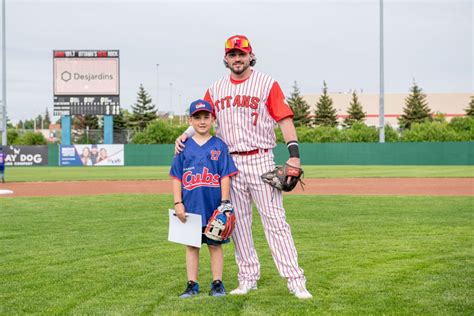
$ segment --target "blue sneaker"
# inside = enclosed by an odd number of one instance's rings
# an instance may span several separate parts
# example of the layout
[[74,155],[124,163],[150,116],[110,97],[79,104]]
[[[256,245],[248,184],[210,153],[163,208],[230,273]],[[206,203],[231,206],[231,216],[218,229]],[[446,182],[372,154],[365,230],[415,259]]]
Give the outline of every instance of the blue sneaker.
[[211,289],[209,293],[210,296],[220,297],[221,296],[225,296],[226,294],[225,288],[221,280],[214,280],[211,285]]
[[196,282],[192,281],[188,281],[187,284],[187,286],[185,290],[179,297],[183,298],[187,298],[198,294],[199,292],[199,284]]

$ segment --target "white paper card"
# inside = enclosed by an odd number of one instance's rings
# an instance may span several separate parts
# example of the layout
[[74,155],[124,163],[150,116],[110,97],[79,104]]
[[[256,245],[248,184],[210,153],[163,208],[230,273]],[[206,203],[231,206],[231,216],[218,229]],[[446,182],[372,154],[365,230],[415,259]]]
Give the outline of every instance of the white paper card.
[[178,243],[195,247],[201,248],[201,238],[202,234],[201,215],[189,213],[186,214],[186,223],[182,223],[175,214],[175,212],[173,209],[169,209],[169,231],[168,240],[172,242]]

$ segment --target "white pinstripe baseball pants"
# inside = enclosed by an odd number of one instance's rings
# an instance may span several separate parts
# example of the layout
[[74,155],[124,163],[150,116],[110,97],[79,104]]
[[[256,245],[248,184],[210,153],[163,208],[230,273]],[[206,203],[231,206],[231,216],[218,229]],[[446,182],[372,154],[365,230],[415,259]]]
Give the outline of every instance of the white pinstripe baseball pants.
[[303,270],[298,266],[297,253],[291,233],[290,227],[286,221],[285,211],[283,207],[282,193],[262,181],[260,177],[263,173],[273,170],[275,166],[273,153],[270,149],[267,153],[261,152],[257,154],[245,156],[241,155],[232,155],[239,173],[232,178],[231,193],[231,200],[235,210],[236,224],[232,237],[235,245],[236,262],[239,268],[238,279],[239,283],[255,284],[260,277],[260,263],[254,245],[252,235],[252,201],[255,201],[264,229],[265,235],[277,268],[281,276],[287,279],[290,291],[297,286],[304,287],[306,282]]

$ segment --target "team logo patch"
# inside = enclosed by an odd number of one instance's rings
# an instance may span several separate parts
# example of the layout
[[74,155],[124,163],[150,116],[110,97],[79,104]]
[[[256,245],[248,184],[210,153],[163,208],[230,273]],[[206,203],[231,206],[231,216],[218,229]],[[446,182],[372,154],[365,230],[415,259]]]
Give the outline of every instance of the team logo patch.
[[206,105],[202,103],[200,103],[196,105],[196,109],[204,108]]
[[211,150],[211,160],[216,160],[216,162],[219,158],[219,154],[220,156],[221,151],[217,150]]
[[182,179],[182,183],[185,189],[189,191],[194,189],[198,187],[216,187],[216,188],[220,187],[220,177],[218,174],[214,174],[210,173],[208,168],[204,167],[202,173],[193,173],[192,171],[188,171],[184,173]]

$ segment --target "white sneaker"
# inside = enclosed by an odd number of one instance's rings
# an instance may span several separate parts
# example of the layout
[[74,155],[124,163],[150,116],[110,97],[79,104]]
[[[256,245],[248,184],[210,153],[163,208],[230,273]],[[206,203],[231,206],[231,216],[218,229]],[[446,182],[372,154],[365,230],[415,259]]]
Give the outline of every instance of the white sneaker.
[[302,287],[298,287],[293,290],[289,291],[293,294],[299,299],[311,299],[312,297],[312,295],[308,292],[306,288]]
[[241,283],[243,284],[239,284],[238,288],[235,289],[230,292],[231,295],[243,295],[247,294],[252,290],[256,290],[257,288],[256,284],[254,285],[250,285],[246,283]]

